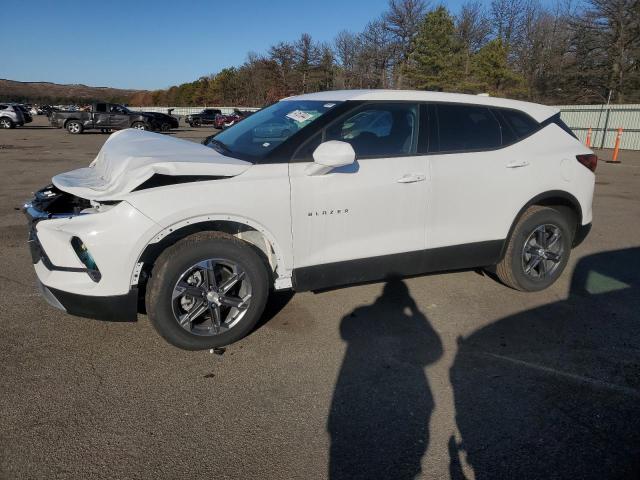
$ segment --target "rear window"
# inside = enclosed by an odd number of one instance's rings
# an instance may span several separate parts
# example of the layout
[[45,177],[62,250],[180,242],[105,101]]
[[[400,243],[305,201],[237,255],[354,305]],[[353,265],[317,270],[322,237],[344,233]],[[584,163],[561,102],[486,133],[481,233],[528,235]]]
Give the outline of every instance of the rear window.
[[502,116],[517,138],[520,139],[530,135],[539,128],[539,124],[529,116],[522,112],[514,110],[500,109],[497,113]]
[[577,137],[574,133],[569,126],[568,127],[561,118],[559,113],[555,115],[546,120],[542,125],[545,126],[551,123],[554,123],[564,130],[567,133],[576,139],[577,139]]
[[440,104],[436,106],[438,123],[439,152],[474,151],[500,148],[502,144],[500,125],[488,107],[467,105]]

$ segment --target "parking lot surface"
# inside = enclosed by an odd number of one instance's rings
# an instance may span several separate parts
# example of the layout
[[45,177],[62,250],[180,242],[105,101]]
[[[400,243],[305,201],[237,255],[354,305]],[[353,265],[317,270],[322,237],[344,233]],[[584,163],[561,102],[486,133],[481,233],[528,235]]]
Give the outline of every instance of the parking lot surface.
[[[26,240],[26,222],[17,207],[56,173],[89,164],[108,136],[95,131],[75,136],[49,127],[40,116],[30,126],[0,133],[0,479],[55,478],[377,479],[446,478],[463,479],[640,478],[640,153],[622,152],[620,165],[598,165],[593,230],[585,242],[574,251],[566,272],[554,286],[540,293],[522,293],[506,288],[485,275],[471,271],[433,275],[316,293],[278,294],[269,305],[265,320],[255,332],[222,353],[180,351],[164,342],[141,315],[137,323],[107,323],[69,316],[48,306],[37,291]],[[213,130],[183,127],[172,135],[198,142]]]

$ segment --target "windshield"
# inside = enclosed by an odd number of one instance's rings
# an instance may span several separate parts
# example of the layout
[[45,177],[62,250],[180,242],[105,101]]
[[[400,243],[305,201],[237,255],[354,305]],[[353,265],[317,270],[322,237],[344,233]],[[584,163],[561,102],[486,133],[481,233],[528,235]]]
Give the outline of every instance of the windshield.
[[264,157],[274,149],[300,130],[313,122],[336,106],[338,102],[284,100],[263,109],[253,114],[207,141],[206,145],[219,151],[223,154],[243,159],[256,161]]

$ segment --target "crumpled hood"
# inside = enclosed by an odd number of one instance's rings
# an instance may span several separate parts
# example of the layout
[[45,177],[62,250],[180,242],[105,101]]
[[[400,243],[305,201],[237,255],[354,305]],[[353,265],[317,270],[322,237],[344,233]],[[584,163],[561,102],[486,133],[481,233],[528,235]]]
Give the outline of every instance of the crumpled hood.
[[130,192],[155,174],[178,176],[235,176],[247,170],[252,164],[243,160],[227,157],[204,145],[159,134],[133,129],[127,129],[112,134],[105,143],[95,159],[89,166],[54,176],[51,181],[57,188],[82,198],[93,200],[117,200]]

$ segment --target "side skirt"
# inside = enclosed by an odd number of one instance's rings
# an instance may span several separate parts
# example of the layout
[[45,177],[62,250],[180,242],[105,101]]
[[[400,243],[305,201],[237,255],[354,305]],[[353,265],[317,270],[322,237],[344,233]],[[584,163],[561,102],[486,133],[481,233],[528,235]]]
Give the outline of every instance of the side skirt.
[[467,269],[488,266],[498,263],[505,240],[493,240],[445,247],[338,262],[299,268],[293,270],[293,287],[295,291],[319,290],[348,285],[383,280],[394,277],[402,277],[442,271]]

